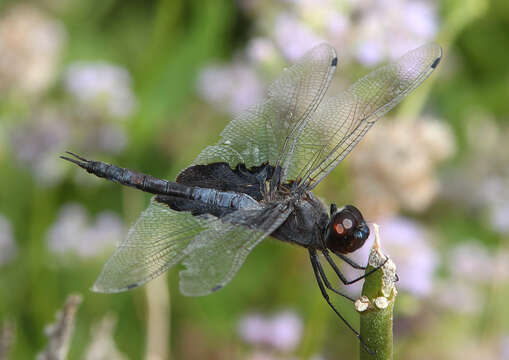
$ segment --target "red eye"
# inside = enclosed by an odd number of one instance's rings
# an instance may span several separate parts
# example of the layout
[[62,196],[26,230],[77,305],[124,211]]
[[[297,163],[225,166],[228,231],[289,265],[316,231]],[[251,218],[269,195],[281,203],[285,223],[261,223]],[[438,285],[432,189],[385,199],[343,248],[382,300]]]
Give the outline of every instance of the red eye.
[[341,223],[335,223],[334,226],[335,231],[340,235],[344,235],[345,233],[345,229],[342,225]]

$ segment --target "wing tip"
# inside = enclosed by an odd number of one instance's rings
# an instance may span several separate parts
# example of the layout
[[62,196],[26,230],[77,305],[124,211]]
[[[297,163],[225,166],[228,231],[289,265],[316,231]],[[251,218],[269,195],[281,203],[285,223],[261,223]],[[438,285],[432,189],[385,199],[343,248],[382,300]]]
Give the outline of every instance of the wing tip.
[[435,42],[432,42],[427,44],[427,46],[434,48],[434,52],[436,52],[436,55],[433,61],[430,66],[433,70],[434,69],[438,66],[441,61],[443,53],[442,47],[437,43]]
[[418,47],[413,49],[402,55],[401,60],[407,59],[408,60],[413,61],[416,55],[421,61],[423,61],[422,65],[428,66],[434,70],[438,66],[442,59],[443,51],[441,47],[438,43],[434,42],[428,42]]
[[90,291],[97,293],[109,293],[111,292],[107,290],[96,283],[90,288]]
[[441,56],[439,57],[437,57],[433,62],[431,65],[431,68],[434,69],[438,66],[441,60]]
[[211,292],[215,292],[223,288],[223,285],[218,285],[214,286],[211,290]]

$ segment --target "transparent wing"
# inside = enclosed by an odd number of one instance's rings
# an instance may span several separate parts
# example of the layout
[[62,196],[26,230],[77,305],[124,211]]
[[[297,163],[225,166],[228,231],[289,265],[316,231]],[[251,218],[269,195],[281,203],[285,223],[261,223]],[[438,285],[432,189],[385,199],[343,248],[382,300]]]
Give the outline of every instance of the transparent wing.
[[300,134],[297,143],[292,161],[288,170],[289,179],[297,179],[302,186],[309,190],[315,187],[324,177],[328,175],[351,150],[378,119],[404,99],[407,95],[427,78],[436,67],[441,57],[441,47],[431,42],[407,53],[395,62],[379,68],[359,80],[346,91],[334,97],[324,100]]
[[150,205],[140,216],[129,232],[125,240],[119,244],[113,255],[107,262],[92,289],[94,291],[108,293],[125,291],[143,284],[161,274],[182,260],[184,255],[183,251],[194,237],[207,228],[211,221],[203,217],[196,217],[187,212],[181,212],[173,211],[167,206],[156,201],[152,198]]
[[180,290],[184,295],[193,296],[205,295],[220,289],[232,280],[253,248],[282,224],[290,214],[290,209],[283,209],[284,205],[279,204],[268,208],[253,210],[239,210],[216,222],[212,223],[209,229],[200,233],[185,250],[187,256],[182,262],[187,268],[180,272]]
[[248,168],[268,162],[273,165],[288,163],[299,131],[320,103],[328,87],[336,67],[337,61],[335,50],[329,44],[322,44],[313,48],[307,53],[295,64],[284,71],[282,75],[269,86],[267,97],[265,101],[252,107],[234,118],[221,133],[221,140],[215,145],[207,147],[198,155],[193,164],[207,164],[217,162],[227,162],[232,168],[242,162]]

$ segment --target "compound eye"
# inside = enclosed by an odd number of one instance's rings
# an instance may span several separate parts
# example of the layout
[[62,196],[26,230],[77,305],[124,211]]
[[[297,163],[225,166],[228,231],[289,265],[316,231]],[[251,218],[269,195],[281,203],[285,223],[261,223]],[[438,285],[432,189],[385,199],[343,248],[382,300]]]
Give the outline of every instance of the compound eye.
[[326,243],[327,248],[339,253],[345,254],[350,253],[362,247],[369,235],[369,229],[364,220],[359,210],[351,205],[348,205],[343,208],[338,210],[334,215],[328,229],[329,229],[327,236]]

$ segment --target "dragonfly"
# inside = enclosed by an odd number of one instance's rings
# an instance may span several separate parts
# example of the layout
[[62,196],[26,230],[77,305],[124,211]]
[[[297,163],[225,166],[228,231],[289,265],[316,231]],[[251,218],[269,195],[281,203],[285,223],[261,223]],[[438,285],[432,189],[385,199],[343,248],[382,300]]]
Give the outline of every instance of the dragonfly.
[[356,269],[366,269],[346,256],[363,246],[370,232],[361,212],[353,204],[339,207],[333,203],[328,207],[312,191],[350,152],[377,120],[399,103],[428,77],[439,64],[442,54],[440,46],[434,43],[425,44],[407,53],[397,60],[376,69],[339,94],[325,96],[338,64],[336,50],[325,42],[311,49],[269,85],[264,99],[233,118],[221,133],[219,141],[201,151],[191,165],[180,172],[175,181],[169,181],[100,161],[92,161],[70,152],[62,157],[95,175],[155,195],[106,263],[92,289],[97,292],[114,293],[133,289],[162,274],[178,263],[186,268],[180,271],[179,291],[188,296],[206,295],[221,289],[232,280],[252,250],[267,237],[298,245],[307,250],[313,271],[322,295],[331,308],[362,342],[359,334],[345,319],[328,296],[330,291],[353,301],[351,297],[343,293],[327,278],[320,254],[342,283],[348,285],[370,274],[348,281],[335,261],[339,259]]

